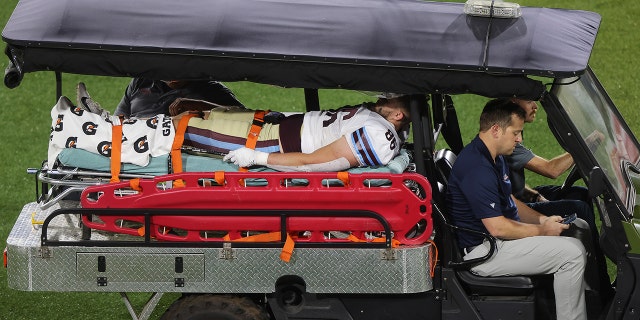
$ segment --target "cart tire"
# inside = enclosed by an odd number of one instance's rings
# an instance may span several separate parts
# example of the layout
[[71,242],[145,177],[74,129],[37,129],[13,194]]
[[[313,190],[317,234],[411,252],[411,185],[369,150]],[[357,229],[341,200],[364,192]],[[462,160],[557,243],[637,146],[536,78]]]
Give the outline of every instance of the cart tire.
[[206,294],[202,295],[192,295],[181,298],[177,300],[172,304],[161,318],[161,320],[260,320],[268,320],[269,318],[265,311],[248,298],[228,295],[217,295]]

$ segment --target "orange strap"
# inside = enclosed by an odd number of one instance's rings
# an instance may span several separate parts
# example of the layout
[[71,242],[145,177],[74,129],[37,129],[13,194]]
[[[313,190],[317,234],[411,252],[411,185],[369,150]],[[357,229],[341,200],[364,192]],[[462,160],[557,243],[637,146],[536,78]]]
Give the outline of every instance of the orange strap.
[[246,140],[245,147],[252,149],[255,149],[260,132],[264,124],[264,117],[270,110],[256,110],[254,113],[254,118]]
[[216,171],[214,174],[214,179],[218,185],[223,186],[225,182],[225,172],[223,171]]
[[119,177],[120,172],[121,168],[121,158],[122,136],[122,122],[117,125],[112,125],[112,134],[111,157],[110,167],[111,171],[111,177],[110,182],[115,183],[120,182]]
[[135,179],[131,179],[129,182],[131,189],[138,191],[142,191],[142,189],[140,186],[140,178],[133,178]]
[[[145,234],[146,230],[144,226],[143,226],[137,229],[137,231],[138,235],[142,237],[146,235]],[[163,227],[163,229],[161,233],[165,235],[169,233],[171,230],[171,228],[169,227]]]
[[430,268],[430,276],[433,278],[435,274],[435,269],[437,264],[438,258],[438,250],[436,245],[434,241],[432,240],[428,240],[427,242],[431,244],[433,249],[433,250],[430,251],[430,263],[431,261]]
[[281,251],[280,258],[282,260],[285,262],[289,262],[293,253],[293,248],[294,250],[295,243],[288,233],[287,237],[284,245]]
[[[186,131],[188,125],[189,119],[200,114],[201,113],[188,113],[183,116],[179,121],[178,126],[175,130],[175,135],[171,150],[171,155],[172,173],[182,173],[182,167],[181,148],[183,144],[184,140],[184,135]],[[185,187],[183,179],[179,179],[174,182],[174,187]]]
[[[281,240],[281,232],[271,232],[249,236],[233,240],[231,240],[227,234],[224,238],[224,240],[234,242],[273,242]],[[291,258],[295,244],[293,239],[288,233],[286,239],[279,258],[285,262],[289,262]]]
[[345,171],[341,171],[337,173],[337,178],[342,182],[345,187],[350,185],[349,173]]
[[[375,243],[380,242],[384,242],[387,240],[383,237],[380,237],[374,238],[371,240],[364,240],[360,239],[352,234],[350,234],[347,239],[353,242],[375,242]],[[399,241],[395,239],[391,239],[391,247],[394,248],[398,247],[400,245],[400,241]]]
[[[251,149],[255,149],[261,130],[264,124],[264,117],[270,110],[256,110],[254,113],[254,118],[251,126],[244,146]],[[242,172],[247,172],[249,169],[242,167],[238,170]]]

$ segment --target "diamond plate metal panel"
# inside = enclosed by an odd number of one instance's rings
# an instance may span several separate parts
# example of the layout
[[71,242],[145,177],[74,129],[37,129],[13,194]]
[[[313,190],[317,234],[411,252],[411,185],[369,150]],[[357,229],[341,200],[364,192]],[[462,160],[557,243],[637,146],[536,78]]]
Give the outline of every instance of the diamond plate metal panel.
[[[152,254],[140,253],[136,254],[132,253],[77,253],[77,277],[79,281],[95,281],[97,277],[103,277],[108,279],[108,283],[121,282],[130,282],[134,283],[145,282],[169,282],[174,283],[176,278],[181,278],[189,282],[202,282],[204,279],[204,254]],[[176,272],[176,259],[180,259],[180,271]],[[102,258],[104,270],[99,270],[99,259]]]
[[[40,231],[37,225],[32,225],[32,213],[35,220],[41,220],[58,206],[42,211],[34,202],[24,207],[7,241],[9,258],[8,273],[8,283],[11,288],[28,291],[91,291],[114,292],[208,292],[231,293],[264,293],[273,292],[278,278],[285,275],[296,275],[305,280],[308,292],[319,293],[412,293],[432,290],[432,280],[429,275],[431,245],[402,246],[389,253],[384,249],[340,248],[296,248],[289,264],[279,259],[280,248],[162,248],[140,247],[95,247],[65,246],[44,248],[40,246]],[[57,220],[52,230],[58,240],[80,240],[80,230],[77,217],[66,216]],[[179,287],[176,282],[175,261],[178,256],[184,258],[184,283]],[[106,271],[102,273],[97,271],[97,256],[106,256]],[[112,239],[115,237],[104,233],[92,232],[92,239]],[[107,284],[100,285],[97,278],[104,275]],[[225,250],[232,250],[231,258],[223,258]]]

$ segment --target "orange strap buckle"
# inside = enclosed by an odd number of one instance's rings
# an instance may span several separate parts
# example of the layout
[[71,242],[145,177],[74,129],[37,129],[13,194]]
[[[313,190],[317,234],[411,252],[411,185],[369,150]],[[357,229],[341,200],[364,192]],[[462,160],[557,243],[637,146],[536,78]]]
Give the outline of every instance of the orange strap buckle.
[[254,118],[246,140],[245,147],[252,149],[255,149],[259,135],[261,130],[264,125],[264,119],[265,115],[270,111],[268,110],[256,110],[254,113]]

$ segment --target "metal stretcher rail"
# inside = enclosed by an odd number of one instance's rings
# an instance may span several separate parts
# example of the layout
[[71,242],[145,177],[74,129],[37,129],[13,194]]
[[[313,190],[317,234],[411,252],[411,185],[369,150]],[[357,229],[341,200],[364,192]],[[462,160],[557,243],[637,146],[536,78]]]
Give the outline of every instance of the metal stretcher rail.
[[[42,210],[48,209],[60,201],[67,198],[75,193],[81,193],[86,187],[99,185],[108,183],[111,176],[108,172],[89,170],[84,170],[79,168],[59,167],[52,169],[46,169],[46,162],[41,169],[31,168],[27,169],[27,174],[36,174],[36,198]],[[153,178],[153,175],[139,174],[128,174],[124,173],[119,175],[121,179],[148,178]],[[40,192],[39,185],[42,185],[42,192]]]
[[42,226],[41,246],[87,246],[112,247],[223,247],[225,243],[232,242],[212,241],[207,242],[199,241],[155,241],[149,231],[142,236],[142,241],[128,240],[55,240],[50,238],[48,234],[50,224],[57,217],[70,214],[81,215],[93,214],[103,216],[142,216],[145,229],[150,230],[153,217],[171,216],[190,217],[247,217],[275,217],[279,220],[280,230],[280,243],[276,242],[255,244],[243,242],[234,242],[233,246],[244,247],[277,247],[284,243],[289,233],[287,220],[294,217],[306,218],[332,218],[357,217],[375,219],[382,228],[384,236],[384,242],[339,242],[313,243],[297,242],[296,247],[332,247],[369,248],[392,248],[392,232],[388,221],[381,215],[374,212],[363,210],[338,210],[334,211],[318,210],[265,210],[261,211],[249,210],[227,210],[151,209],[99,209],[68,208],[56,210],[45,219]]

